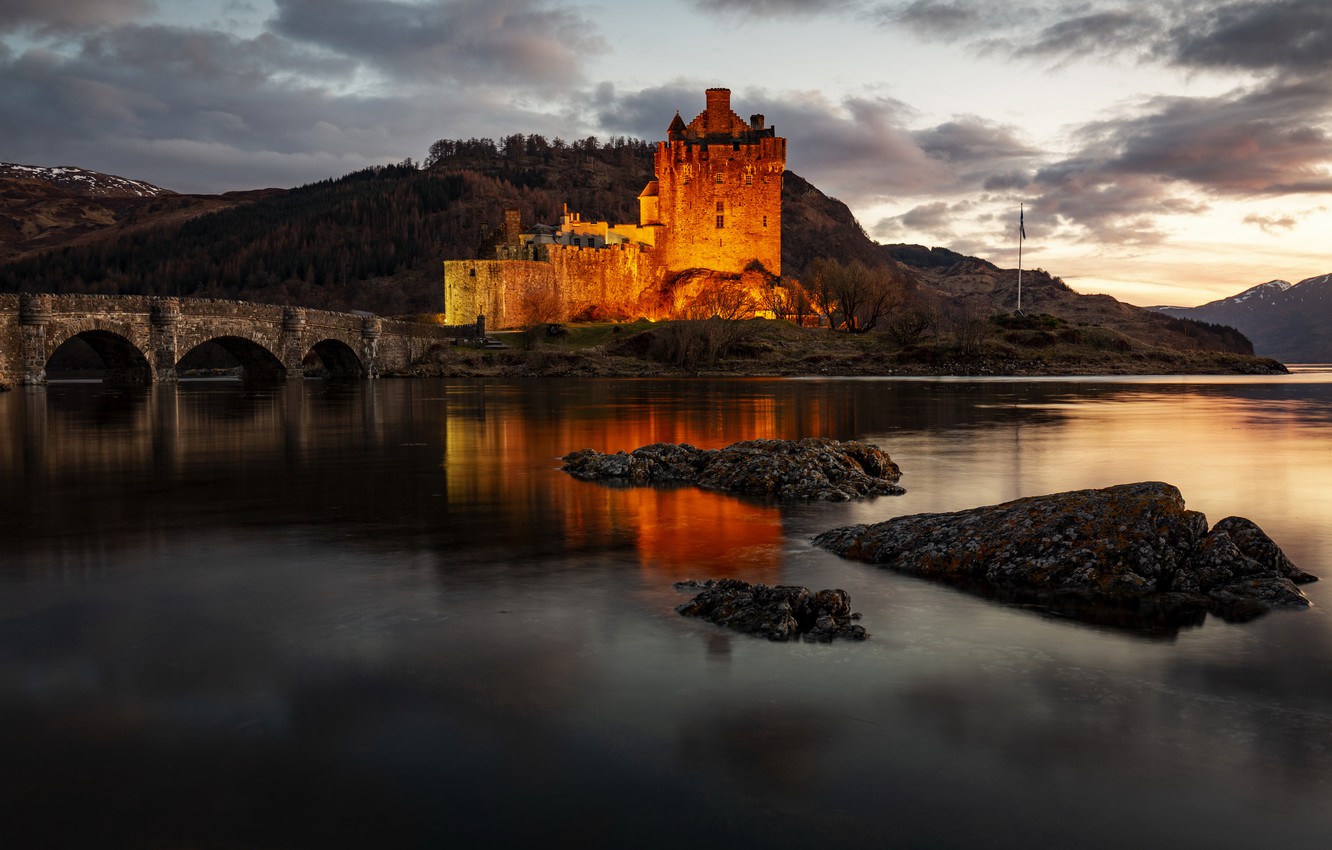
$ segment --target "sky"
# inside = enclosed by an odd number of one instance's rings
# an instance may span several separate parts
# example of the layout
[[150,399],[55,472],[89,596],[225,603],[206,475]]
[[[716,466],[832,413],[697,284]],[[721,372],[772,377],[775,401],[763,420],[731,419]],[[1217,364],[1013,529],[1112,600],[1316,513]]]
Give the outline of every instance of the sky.
[[77,165],[189,193],[295,186],[378,164],[424,159],[433,140],[533,133],[568,139],[621,136],[660,140],[677,109],[687,121],[703,110],[706,87],[729,87],[737,114],[762,113],[788,142],[788,168],[849,205],[874,240],[946,247],[1014,268],[1018,263],[1018,210],[1026,216],[1021,265],[1048,270],[1083,293],[1104,292],[1134,304],[1196,305],[1277,277],[1293,281],[1332,272],[1332,3],[1327,0],[1016,0],[621,0],[597,4],[523,0],[0,0],[0,161],[46,166]]

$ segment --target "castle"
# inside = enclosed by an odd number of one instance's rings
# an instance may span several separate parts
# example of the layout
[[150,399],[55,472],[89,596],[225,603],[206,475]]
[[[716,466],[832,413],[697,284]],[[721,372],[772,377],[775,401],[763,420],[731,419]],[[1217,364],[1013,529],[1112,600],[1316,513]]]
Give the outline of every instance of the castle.
[[677,113],[654,153],[654,179],[640,192],[638,224],[615,224],[587,221],[566,209],[558,227],[537,227],[522,233],[516,210],[506,213],[506,240],[496,248],[496,259],[444,261],[445,323],[483,314],[492,329],[514,328],[590,315],[673,318],[708,280],[752,275],[759,266],[770,275],[781,274],[781,191],[787,142],[758,114],[745,121],[730,108],[730,89],[713,88],[706,91],[706,109],[687,125]]

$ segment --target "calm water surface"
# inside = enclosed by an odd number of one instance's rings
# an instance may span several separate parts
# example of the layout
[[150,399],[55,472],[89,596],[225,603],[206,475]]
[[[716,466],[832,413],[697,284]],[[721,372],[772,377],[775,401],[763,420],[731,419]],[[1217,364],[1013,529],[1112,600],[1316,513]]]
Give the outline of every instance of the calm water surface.
[[[1078,622],[988,600],[812,550],[808,537],[829,527],[916,512],[960,509],[1034,494],[1142,480],[1168,480],[1213,521],[1234,513],[1255,519],[1303,569],[1332,577],[1332,374],[1314,371],[1278,378],[1067,380],[416,381],[342,386],[313,382],[263,390],[215,382],[143,389],[67,384],[0,394],[0,816],[7,847],[818,847],[853,841],[864,847],[1326,848],[1332,823],[1332,579],[1307,587],[1312,610],[1154,634]],[[558,471],[559,456],[576,448],[629,449],[661,439],[715,448],[743,438],[861,438],[881,444],[902,467],[907,496],[855,503],[776,507],[692,490],[622,490],[576,481]],[[847,589],[873,637],[865,644],[773,644],[676,616],[674,580],[723,576]]]

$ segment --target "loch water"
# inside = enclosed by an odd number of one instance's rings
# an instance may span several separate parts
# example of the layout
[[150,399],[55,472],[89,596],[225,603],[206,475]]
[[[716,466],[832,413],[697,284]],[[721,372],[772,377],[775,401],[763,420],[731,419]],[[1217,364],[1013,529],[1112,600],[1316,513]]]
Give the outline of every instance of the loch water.
[[[209,381],[145,388],[69,383],[0,393],[0,820],[5,846],[165,848],[425,847],[1324,848],[1332,827],[1332,373],[1312,368],[1277,377],[984,380],[963,379],[306,381],[268,388]],[[1167,628],[1081,620],[978,596],[813,550],[809,537],[834,526],[1139,480],[1167,480],[1213,522],[1233,513],[1254,519],[1300,567],[1326,578],[1304,588],[1314,607],[1238,624],[1214,619]],[[693,489],[622,489],[574,480],[559,470],[559,456],[576,449],[625,450],[660,440],[716,448],[745,438],[810,436],[874,441],[901,466],[906,494],[854,503],[766,504]],[[773,643],[675,615],[679,579],[720,577],[846,589],[871,636],[865,643]]]

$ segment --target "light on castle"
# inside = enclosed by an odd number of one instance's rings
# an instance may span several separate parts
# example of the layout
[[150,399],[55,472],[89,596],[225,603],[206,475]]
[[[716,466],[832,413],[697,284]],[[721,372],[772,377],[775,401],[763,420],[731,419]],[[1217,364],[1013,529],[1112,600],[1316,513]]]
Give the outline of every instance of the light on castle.
[[594,312],[632,317],[670,318],[709,281],[751,281],[758,266],[773,276],[781,273],[781,190],[787,146],[761,114],[744,121],[731,109],[729,88],[707,89],[705,110],[687,124],[677,113],[654,153],[654,177],[639,195],[639,223],[630,225],[587,221],[566,209],[559,226],[520,234],[516,219],[506,220],[507,244],[499,247],[496,259],[444,262],[445,317],[485,315],[492,328],[518,328],[545,321],[564,321]]

